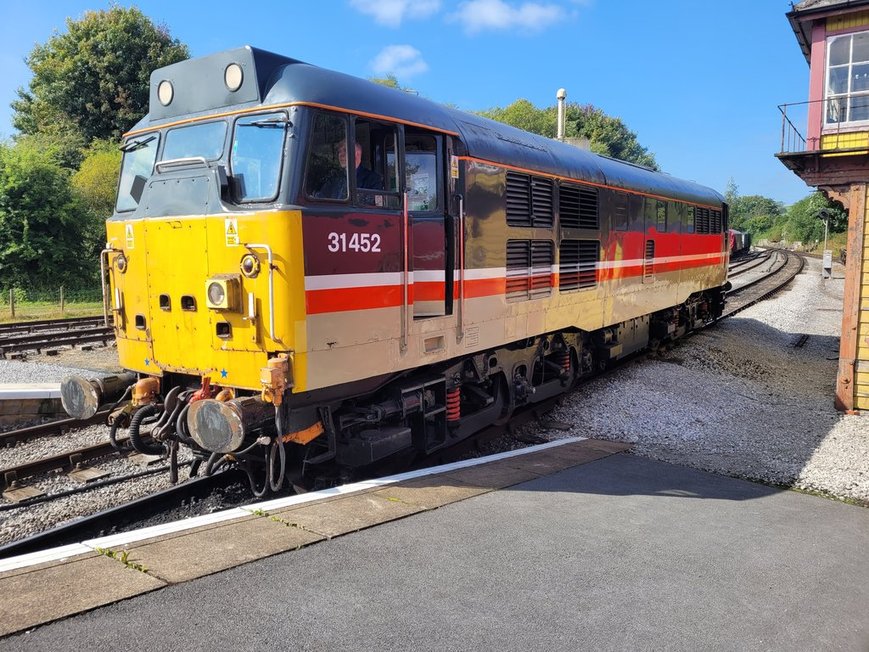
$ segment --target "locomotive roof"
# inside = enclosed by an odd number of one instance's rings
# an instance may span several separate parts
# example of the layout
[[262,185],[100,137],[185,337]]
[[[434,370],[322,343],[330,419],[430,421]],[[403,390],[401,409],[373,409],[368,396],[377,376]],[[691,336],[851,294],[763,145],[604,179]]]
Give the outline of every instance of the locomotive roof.
[[[601,156],[479,116],[462,112],[414,95],[365,80],[246,46],[204,57],[180,62],[154,71],[151,76],[150,112],[135,126],[137,130],[174,122],[182,117],[205,116],[233,109],[294,103],[321,105],[354,112],[386,117],[460,135],[470,156],[501,164],[649,194],[662,195],[696,203],[719,204],[724,197],[710,188],[635,165]],[[224,71],[231,62],[238,62],[245,72],[242,86],[234,93],[229,92],[223,82]],[[169,79],[173,84],[176,93],[170,106],[163,106],[156,95],[159,82]]]

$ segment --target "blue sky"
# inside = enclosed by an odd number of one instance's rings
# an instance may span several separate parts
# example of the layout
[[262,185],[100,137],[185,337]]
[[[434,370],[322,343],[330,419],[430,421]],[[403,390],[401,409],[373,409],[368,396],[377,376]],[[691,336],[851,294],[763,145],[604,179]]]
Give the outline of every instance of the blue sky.
[[[197,56],[247,44],[361,77],[395,73],[402,84],[417,89],[422,96],[470,111],[505,105],[524,97],[540,107],[554,104],[556,89],[565,87],[570,101],[592,104],[625,121],[668,174],[694,180],[723,192],[732,177],[743,195],[761,194],[789,204],[811,191],[773,156],[780,149],[781,121],[777,105],[808,99],[808,68],[785,16],[790,4],[784,0],[655,0],[297,0],[246,2],[141,0],[136,5],[156,23],[163,24]],[[26,86],[30,75],[24,59],[36,43],[43,43],[56,31],[64,31],[66,17],[79,18],[87,10],[109,8],[109,1],[0,0],[0,137],[13,136],[9,105],[18,86]]]

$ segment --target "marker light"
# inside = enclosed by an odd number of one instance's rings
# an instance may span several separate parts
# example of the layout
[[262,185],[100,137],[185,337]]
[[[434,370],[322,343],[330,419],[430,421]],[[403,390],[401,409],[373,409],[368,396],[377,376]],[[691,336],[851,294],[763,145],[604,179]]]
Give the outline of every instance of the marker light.
[[248,278],[255,278],[258,276],[260,269],[260,263],[258,258],[253,254],[247,254],[241,259],[240,268],[243,275]]
[[235,63],[231,63],[226,67],[224,75],[225,84],[230,91],[233,92],[237,91],[241,86],[243,82],[243,70],[239,64]]
[[172,102],[174,95],[174,89],[172,84],[169,80],[164,80],[159,83],[157,91],[158,99],[164,106],[168,106]]

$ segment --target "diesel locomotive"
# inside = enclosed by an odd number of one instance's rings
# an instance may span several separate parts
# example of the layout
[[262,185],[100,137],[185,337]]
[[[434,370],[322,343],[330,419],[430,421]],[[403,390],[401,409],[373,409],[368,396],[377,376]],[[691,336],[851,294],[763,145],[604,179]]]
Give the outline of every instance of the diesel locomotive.
[[152,72],[149,113],[125,136],[116,208],[107,222],[107,242],[101,260],[106,320],[113,322],[123,375],[103,379],[67,378],[61,391],[69,415],[84,419],[112,401],[111,434],[127,426],[135,449],[176,459],[180,447],[188,447],[207,473],[227,464],[246,468],[255,494],[318,478],[342,479],[378,462],[431,454],[509,416],[517,408],[553,397],[614,361],[714,321],[724,307],[728,257],[727,206],[719,193],[698,184],[604,157],[382,86],[248,46],[164,67]]

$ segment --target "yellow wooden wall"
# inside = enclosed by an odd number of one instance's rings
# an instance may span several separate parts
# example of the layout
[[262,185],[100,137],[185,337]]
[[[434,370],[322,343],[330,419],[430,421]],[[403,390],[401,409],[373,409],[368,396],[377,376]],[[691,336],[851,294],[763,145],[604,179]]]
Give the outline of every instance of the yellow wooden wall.
[[[821,150],[833,150],[844,149],[853,150],[856,148],[865,148],[869,151],[869,132],[832,133],[822,135],[821,142]],[[851,156],[862,153],[858,151],[848,151],[848,152],[832,154],[826,154],[823,156]]]
[[828,18],[826,24],[828,34],[833,32],[861,27],[869,24],[869,11],[861,11],[861,12]]
[[860,410],[869,410],[869,197],[867,197],[866,206],[864,214],[862,264],[859,295],[858,300],[859,309],[858,324],[858,336],[855,367],[854,390],[854,408]]

